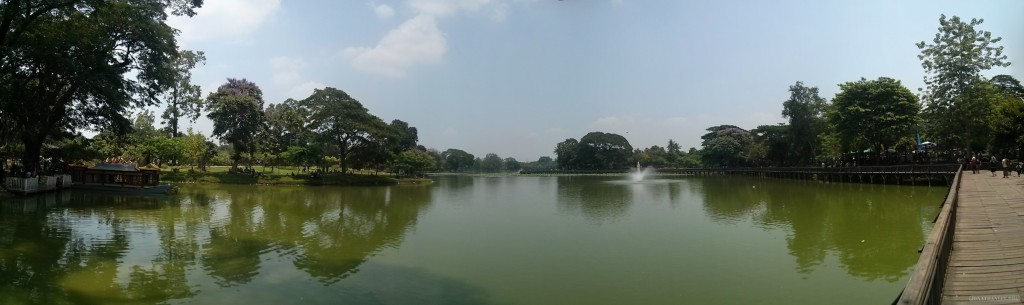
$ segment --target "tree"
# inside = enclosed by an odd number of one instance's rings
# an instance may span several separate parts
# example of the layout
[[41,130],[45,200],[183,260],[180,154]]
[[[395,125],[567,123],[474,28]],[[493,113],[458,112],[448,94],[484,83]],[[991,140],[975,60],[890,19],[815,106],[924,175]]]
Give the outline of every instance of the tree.
[[117,127],[123,130],[129,124],[125,116],[129,108],[154,105],[158,102],[156,96],[171,84],[174,72],[168,63],[176,52],[175,31],[165,23],[168,11],[175,14],[194,15],[194,9],[202,4],[202,0],[76,1],[13,0],[0,2],[0,112],[2,124],[7,125],[17,134],[24,146],[22,159],[25,169],[38,168],[42,143],[56,131],[92,128]]
[[721,125],[708,128],[709,133],[702,136],[702,148],[701,155],[703,163],[708,165],[729,166],[741,166],[748,163],[748,158],[747,153],[752,142],[752,138],[749,132],[736,126],[730,125]]
[[434,166],[434,161],[431,155],[423,151],[412,149],[403,152],[398,155],[396,159],[396,166],[400,171],[408,174],[414,176],[421,172],[432,170]]
[[233,151],[231,157],[233,170],[237,170],[237,166],[243,152],[248,152],[251,160],[256,150],[255,136],[261,129],[264,123],[262,91],[255,83],[242,79],[235,79],[229,78],[227,82],[219,87],[217,91],[208,96],[207,101],[210,112],[208,116],[214,123],[213,135],[232,145]]
[[182,155],[186,162],[192,166],[200,164],[207,151],[206,139],[204,135],[200,133],[194,133],[191,127],[189,128],[182,142]]
[[393,151],[397,153],[406,150],[415,149],[418,141],[418,132],[416,128],[409,126],[409,124],[400,120],[394,119],[389,126],[392,131],[391,135],[388,139],[389,145]]
[[590,169],[619,169],[631,167],[628,163],[632,154],[633,148],[625,138],[620,135],[612,133],[595,132],[591,132],[580,139],[576,155],[577,161],[581,168]]
[[989,125],[983,119],[991,115],[994,106],[990,102],[980,98],[979,90],[985,90],[976,84],[982,80],[981,72],[990,68],[1010,66],[1006,55],[1002,55],[1003,47],[995,45],[1001,41],[1000,37],[993,37],[990,32],[974,29],[983,23],[983,19],[973,19],[968,23],[955,16],[948,19],[942,14],[939,20],[940,26],[930,45],[923,41],[916,44],[921,51],[919,58],[926,73],[924,80],[927,86],[923,99],[926,104],[923,114],[927,124],[927,130],[939,140],[953,147],[981,149],[975,136],[989,133]]
[[386,126],[381,119],[369,113],[367,109],[359,102],[341,90],[329,87],[322,89],[316,89],[311,96],[300,102],[308,110],[309,116],[306,128],[315,133],[336,148],[339,165],[344,172],[347,167],[347,160],[353,149],[360,145],[368,144],[375,137],[381,137],[388,131]]
[[556,156],[558,166],[562,169],[575,169],[578,167],[577,162],[577,154],[579,142],[575,138],[570,138],[557,144],[554,152]]
[[776,125],[762,125],[750,131],[753,141],[763,149],[763,155],[754,158],[754,162],[761,165],[772,165],[779,166],[788,165],[792,159],[790,155],[789,126],[782,124]]
[[475,158],[473,155],[458,149],[448,149],[441,154],[445,161],[445,168],[452,172],[459,172],[473,167]]
[[834,125],[843,149],[861,149],[865,146],[874,148],[876,152],[883,152],[897,144],[901,138],[912,137],[920,121],[919,115],[920,109],[917,98],[910,90],[902,86],[900,81],[880,76],[877,80],[867,80],[863,78],[859,81],[840,84],[840,91],[833,100],[833,107],[828,116],[830,122]]
[[301,106],[299,101],[292,99],[288,99],[281,103],[268,105],[264,111],[266,122],[266,128],[263,133],[264,139],[262,139],[263,145],[270,151],[277,153],[281,153],[291,146],[308,144],[308,132],[305,128],[306,120],[309,116],[305,108]]
[[800,81],[789,87],[790,98],[783,103],[783,117],[789,118],[789,138],[792,144],[791,153],[797,164],[808,164],[817,156],[819,145],[818,136],[825,128],[825,120],[824,115],[828,105],[825,99],[820,97],[817,87],[807,87]]
[[503,166],[503,159],[495,153],[487,153],[480,163],[481,171],[490,173],[497,172],[501,171]]
[[[644,166],[649,166],[661,168],[666,166],[669,162],[669,157],[670,153],[665,149],[659,146],[655,145],[638,152],[637,161]],[[670,140],[670,144],[674,144],[674,142]]]
[[163,96],[167,106],[161,117],[170,137],[179,137],[179,122],[180,118],[187,118],[192,123],[200,116],[203,106],[202,90],[200,86],[191,84],[191,70],[195,68],[197,64],[201,64],[205,62],[204,52],[198,51],[183,50],[178,52],[172,59],[170,68],[174,71],[173,79],[169,89]]
[[513,172],[519,171],[522,167],[520,163],[515,158],[509,157],[504,159],[503,164],[504,162],[504,167],[506,171]]
[[1024,152],[1024,88],[1019,81],[1008,75],[997,75],[990,80],[998,92],[993,97],[995,110],[995,114],[991,122],[991,126],[993,133],[991,147],[994,151],[1016,151],[1017,153]]
[[1024,99],[1024,87],[1018,80],[1013,77],[1009,75],[998,75],[991,78],[990,82],[999,89],[1001,93],[1005,94],[1022,99]]

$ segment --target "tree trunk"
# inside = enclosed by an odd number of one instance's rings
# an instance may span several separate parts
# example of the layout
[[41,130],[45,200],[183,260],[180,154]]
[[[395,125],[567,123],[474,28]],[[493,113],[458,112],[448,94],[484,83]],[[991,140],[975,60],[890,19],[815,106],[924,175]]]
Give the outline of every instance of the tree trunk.
[[25,172],[30,172],[39,170],[40,162],[40,153],[43,140],[41,136],[29,134],[22,135],[22,142],[24,146],[24,151],[22,159],[22,164]]

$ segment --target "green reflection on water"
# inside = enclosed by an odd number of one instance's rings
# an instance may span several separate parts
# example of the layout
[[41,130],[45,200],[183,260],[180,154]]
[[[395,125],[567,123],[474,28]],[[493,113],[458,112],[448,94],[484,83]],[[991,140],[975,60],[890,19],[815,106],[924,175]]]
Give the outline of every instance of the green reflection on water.
[[222,304],[336,304],[606,304],[747,303],[804,304],[891,301],[918,256],[916,251],[946,190],[942,188],[839,184],[732,177],[691,178],[633,183],[611,177],[454,177],[423,187],[315,187],[183,186],[180,194],[169,196],[125,196],[100,193],[70,192],[5,200],[0,208],[0,304]]

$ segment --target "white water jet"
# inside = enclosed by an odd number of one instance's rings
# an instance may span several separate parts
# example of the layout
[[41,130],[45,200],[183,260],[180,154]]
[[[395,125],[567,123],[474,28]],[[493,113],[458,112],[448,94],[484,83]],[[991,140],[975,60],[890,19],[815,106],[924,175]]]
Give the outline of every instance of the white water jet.
[[650,167],[646,168],[641,168],[640,163],[641,162],[637,162],[636,172],[635,172],[631,175],[632,181],[642,181],[646,175],[650,173],[651,172],[651,168]]

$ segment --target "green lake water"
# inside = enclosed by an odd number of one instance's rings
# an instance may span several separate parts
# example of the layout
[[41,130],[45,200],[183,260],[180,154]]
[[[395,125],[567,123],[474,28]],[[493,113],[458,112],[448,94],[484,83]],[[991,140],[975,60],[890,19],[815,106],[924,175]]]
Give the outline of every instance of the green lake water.
[[484,177],[442,176],[431,186],[354,187],[296,187],[218,185],[182,185],[180,194],[169,196],[131,196],[73,191],[0,201],[0,304],[645,304],[890,304],[903,287],[946,191],[945,187],[839,184],[742,177],[663,177],[635,183],[624,177]]

